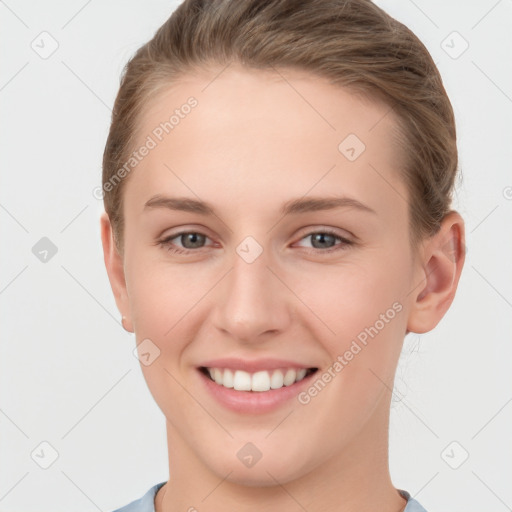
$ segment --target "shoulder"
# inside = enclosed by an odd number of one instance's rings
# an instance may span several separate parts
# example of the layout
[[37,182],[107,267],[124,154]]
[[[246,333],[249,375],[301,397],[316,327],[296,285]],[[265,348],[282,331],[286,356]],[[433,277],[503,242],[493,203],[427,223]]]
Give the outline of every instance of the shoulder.
[[426,510],[418,501],[411,497],[410,493],[404,490],[399,489],[400,494],[406,499],[407,499],[407,504],[403,512],[427,512]]
[[157,484],[152,487],[140,498],[124,506],[111,512],[154,512],[154,500],[158,490],[166,483],[165,481]]
[[[165,481],[157,484],[152,487],[140,498],[124,506],[111,512],[154,512],[154,500],[158,490],[166,483]],[[428,512],[424,508],[418,501],[411,497],[407,491],[399,489],[400,494],[407,500],[407,504],[403,512]]]

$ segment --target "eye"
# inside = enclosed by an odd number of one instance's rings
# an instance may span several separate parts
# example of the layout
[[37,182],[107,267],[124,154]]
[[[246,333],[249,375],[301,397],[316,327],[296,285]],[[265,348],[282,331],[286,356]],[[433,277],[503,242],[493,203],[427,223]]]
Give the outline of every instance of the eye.
[[[205,235],[199,232],[190,231],[183,231],[167,237],[157,242],[158,245],[167,249],[169,253],[178,254],[189,254],[198,251],[206,246],[205,243],[209,238]],[[310,239],[312,243],[312,249],[307,252],[322,253],[329,253],[335,251],[347,249],[353,242],[331,230],[327,229],[323,229],[318,231],[313,231],[306,235],[300,241]],[[182,245],[177,245],[176,240]],[[337,239],[340,243],[336,244]]]
[[[184,253],[189,253],[202,248],[205,241],[208,237],[202,233],[196,232],[186,232],[184,231],[170,236],[158,242],[159,245],[166,248],[169,252],[181,254]],[[182,246],[176,246],[175,242],[172,241],[178,239]]]
[[[309,252],[320,252],[327,253],[339,250],[343,250],[354,244],[353,242],[331,230],[327,229],[321,229],[323,230],[311,232],[301,239],[302,240],[310,239],[314,250]],[[335,244],[337,239],[342,243]]]

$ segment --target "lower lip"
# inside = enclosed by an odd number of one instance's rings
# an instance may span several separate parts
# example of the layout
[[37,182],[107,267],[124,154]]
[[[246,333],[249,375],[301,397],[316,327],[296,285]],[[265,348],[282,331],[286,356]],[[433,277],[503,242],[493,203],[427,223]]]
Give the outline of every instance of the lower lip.
[[199,375],[207,390],[219,403],[234,412],[252,414],[262,414],[275,410],[285,403],[298,395],[302,389],[308,386],[311,378],[318,372],[312,373],[300,381],[288,386],[263,392],[243,391],[238,391],[218,384],[206,376],[202,371],[198,370]]

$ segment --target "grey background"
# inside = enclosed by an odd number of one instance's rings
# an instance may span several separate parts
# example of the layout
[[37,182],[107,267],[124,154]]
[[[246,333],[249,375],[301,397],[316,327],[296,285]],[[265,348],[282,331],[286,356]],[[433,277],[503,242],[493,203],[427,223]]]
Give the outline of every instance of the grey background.
[[[149,487],[168,478],[164,418],[148,390],[134,354],[135,338],[122,330],[102,259],[99,225],[102,204],[92,193],[100,184],[101,158],[121,69],[129,57],[168,17],[177,3],[165,1],[24,1],[0,1],[0,98],[2,117],[0,128],[0,220],[2,248],[0,271],[0,323],[2,330],[0,361],[0,511],[111,510],[143,495]],[[512,211],[512,73],[510,68],[512,1],[381,0],[376,3],[412,29],[428,47],[441,72],[456,114],[463,181],[458,185],[455,205],[467,221],[467,259],[455,303],[437,328],[424,336],[408,335],[396,377],[390,432],[390,465],[394,486],[407,490],[430,511],[501,512],[512,508],[511,366],[512,288],[510,220]],[[58,457],[46,470],[40,466],[51,463],[54,449]],[[52,55],[46,55],[56,43],[58,47]]]

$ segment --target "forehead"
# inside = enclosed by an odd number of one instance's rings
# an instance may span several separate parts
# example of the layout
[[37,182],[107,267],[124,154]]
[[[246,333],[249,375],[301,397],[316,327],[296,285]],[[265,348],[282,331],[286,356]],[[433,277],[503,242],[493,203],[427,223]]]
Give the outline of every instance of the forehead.
[[[152,131],[158,123],[165,122],[191,98],[195,99],[199,107],[193,109],[194,116],[178,130],[173,130],[176,136],[184,125],[194,124],[196,134],[201,135],[201,128],[208,130],[213,126],[224,129],[223,133],[242,135],[236,130],[242,126],[248,135],[257,135],[260,140],[265,136],[278,142],[284,142],[286,135],[322,138],[327,137],[326,144],[335,141],[351,130],[363,140],[371,140],[374,133],[377,137],[388,134],[390,143],[398,120],[390,106],[379,100],[331,83],[327,79],[301,70],[291,69],[257,70],[232,64],[224,68],[204,69],[182,76],[174,83],[162,86],[146,101],[139,124],[140,136]],[[200,118],[200,122],[194,123],[194,118]]]
[[155,146],[140,163],[130,179],[132,196],[142,197],[157,192],[168,183],[168,193],[215,195],[219,202],[226,204],[237,198],[247,206],[256,198],[264,194],[269,202],[273,198],[279,202],[309,193],[351,193],[372,202],[376,206],[407,195],[398,171],[402,155],[395,142],[396,119],[389,105],[362,98],[342,87],[331,84],[325,79],[298,70],[251,70],[232,65],[224,68],[190,74],[156,94],[147,104],[140,121],[138,135],[139,146],[150,138]]

